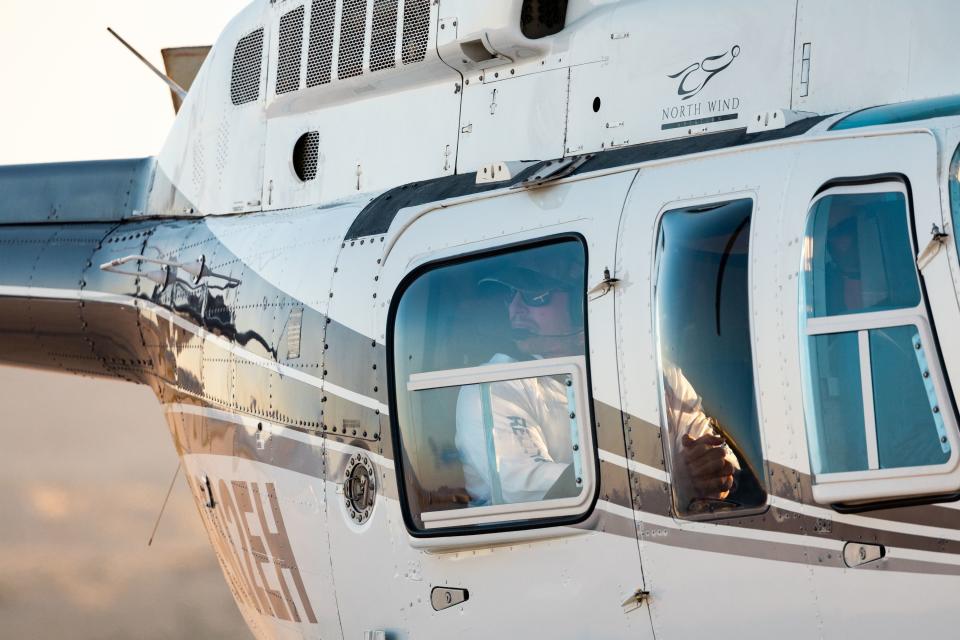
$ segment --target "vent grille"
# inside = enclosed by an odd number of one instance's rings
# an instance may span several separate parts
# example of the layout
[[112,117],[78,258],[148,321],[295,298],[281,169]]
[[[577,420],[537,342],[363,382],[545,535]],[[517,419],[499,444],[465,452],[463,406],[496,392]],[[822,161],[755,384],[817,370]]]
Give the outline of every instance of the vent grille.
[[293,164],[296,175],[303,182],[314,180],[317,175],[318,168],[319,146],[320,137],[318,132],[314,131],[303,134],[297,141],[294,147],[293,156]]
[[398,4],[397,0],[375,0],[373,15],[373,22],[371,38],[370,71],[376,71],[396,67],[396,44],[397,36]]
[[264,30],[261,28],[240,39],[235,49],[233,61],[231,81],[231,100],[233,104],[238,106],[259,100],[262,72]]
[[426,55],[430,26],[430,0],[407,0],[404,4],[402,47],[402,60],[405,65],[424,61]]
[[340,34],[340,45],[338,61],[338,78],[343,79],[363,74],[363,57],[366,33],[367,0],[344,0]]
[[310,36],[307,76],[307,86],[312,87],[330,83],[331,75],[336,7],[336,0],[313,0],[311,11]]
[[303,38],[305,7],[301,6],[281,16],[279,27],[279,42],[278,65],[276,85],[276,94],[282,94],[298,90],[300,86],[301,65],[303,45]]

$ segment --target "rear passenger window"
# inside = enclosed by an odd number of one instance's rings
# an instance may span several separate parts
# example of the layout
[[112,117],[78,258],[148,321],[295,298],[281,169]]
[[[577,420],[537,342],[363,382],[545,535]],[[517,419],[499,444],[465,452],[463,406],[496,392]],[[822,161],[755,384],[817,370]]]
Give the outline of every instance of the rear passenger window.
[[661,401],[676,515],[686,518],[705,518],[765,507],[764,467],[756,399],[750,325],[749,274],[749,250],[753,200],[745,199],[705,206],[667,211],[662,218],[658,239],[655,301],[661,373]]
[[485,530],[505,525],[569,521],[585,514],[595,494],[595,463],[588,396],[585,339],[585,251],[580,239],[566,239],[545,244],[432,265],[416,272],[401,287],[392,322],[391,370],[395,402],[395,429],[404,506],[408,527],[418,533],[446,533],[452,529]]
[[804,247],[802,299],[805,353],[808,439],[817,499],[829,502],[865,500],[927,493],[921,486],[907,481],[885,485],[870,481],[903,476],[905,470],[917,476],[944,472],[948,463],[956,460],[956,420],[943,378],[916,266],[907,191],[901,182],[833,189],[822,194],[811,206]]

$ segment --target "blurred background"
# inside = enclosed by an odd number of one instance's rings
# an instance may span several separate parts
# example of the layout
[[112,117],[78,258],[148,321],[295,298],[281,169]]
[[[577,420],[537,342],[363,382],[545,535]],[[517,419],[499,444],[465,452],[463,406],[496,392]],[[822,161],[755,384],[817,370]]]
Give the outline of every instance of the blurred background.
[[[176,638],[251,638],[229,593],[182,475],[178,478],[152,547],[146,545],[178,461],[157,401],[146,387],[0,367],[0,638],[145,639]],[[174,119],[169,89],[105,31],[110,25],[161,69],[161,48],[212,44],[223,27],[247,2],[243,0],[162,0],[48,0],[44,2],[1,2],[0,12],[0,164],[149,156],[157,154]]]

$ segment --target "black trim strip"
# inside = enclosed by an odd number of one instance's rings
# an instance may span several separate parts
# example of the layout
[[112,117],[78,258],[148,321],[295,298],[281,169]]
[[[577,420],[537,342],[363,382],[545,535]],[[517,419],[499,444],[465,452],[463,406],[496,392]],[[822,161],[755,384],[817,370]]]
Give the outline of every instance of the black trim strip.
[[[383,193],[368,204],[357,216],[347,233],[345,241],[352,241],[362,237],[386,233],[401,209],[459,197],[513,187],[540,169],[545,163],[539,162],[526,169],[508,182],[476,185],[474,173],[449,176],[400,186]],[[595,154],[572,174],[577,175],[634,164],[796,137],[806,133],[829,116],[816,116],[799,121],[779,130],[750,134],[744,129],[694,136],[673,140],[628,146]]]

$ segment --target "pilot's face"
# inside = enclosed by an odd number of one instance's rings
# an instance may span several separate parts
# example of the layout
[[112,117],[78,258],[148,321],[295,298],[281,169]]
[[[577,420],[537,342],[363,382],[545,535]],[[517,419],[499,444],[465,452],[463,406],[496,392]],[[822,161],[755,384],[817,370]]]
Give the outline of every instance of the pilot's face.
[[530,337],[517,339],[517,345],[522,351],[545,356],[554,355],[550,352],[566,349],[566,340],[575,332],[569,310],[569,293],[565,291],[551,291],[542,300],[543,304],[529,304],[519,292],[515,292],[509,304],[509,318],[512,329],[529,333]]

